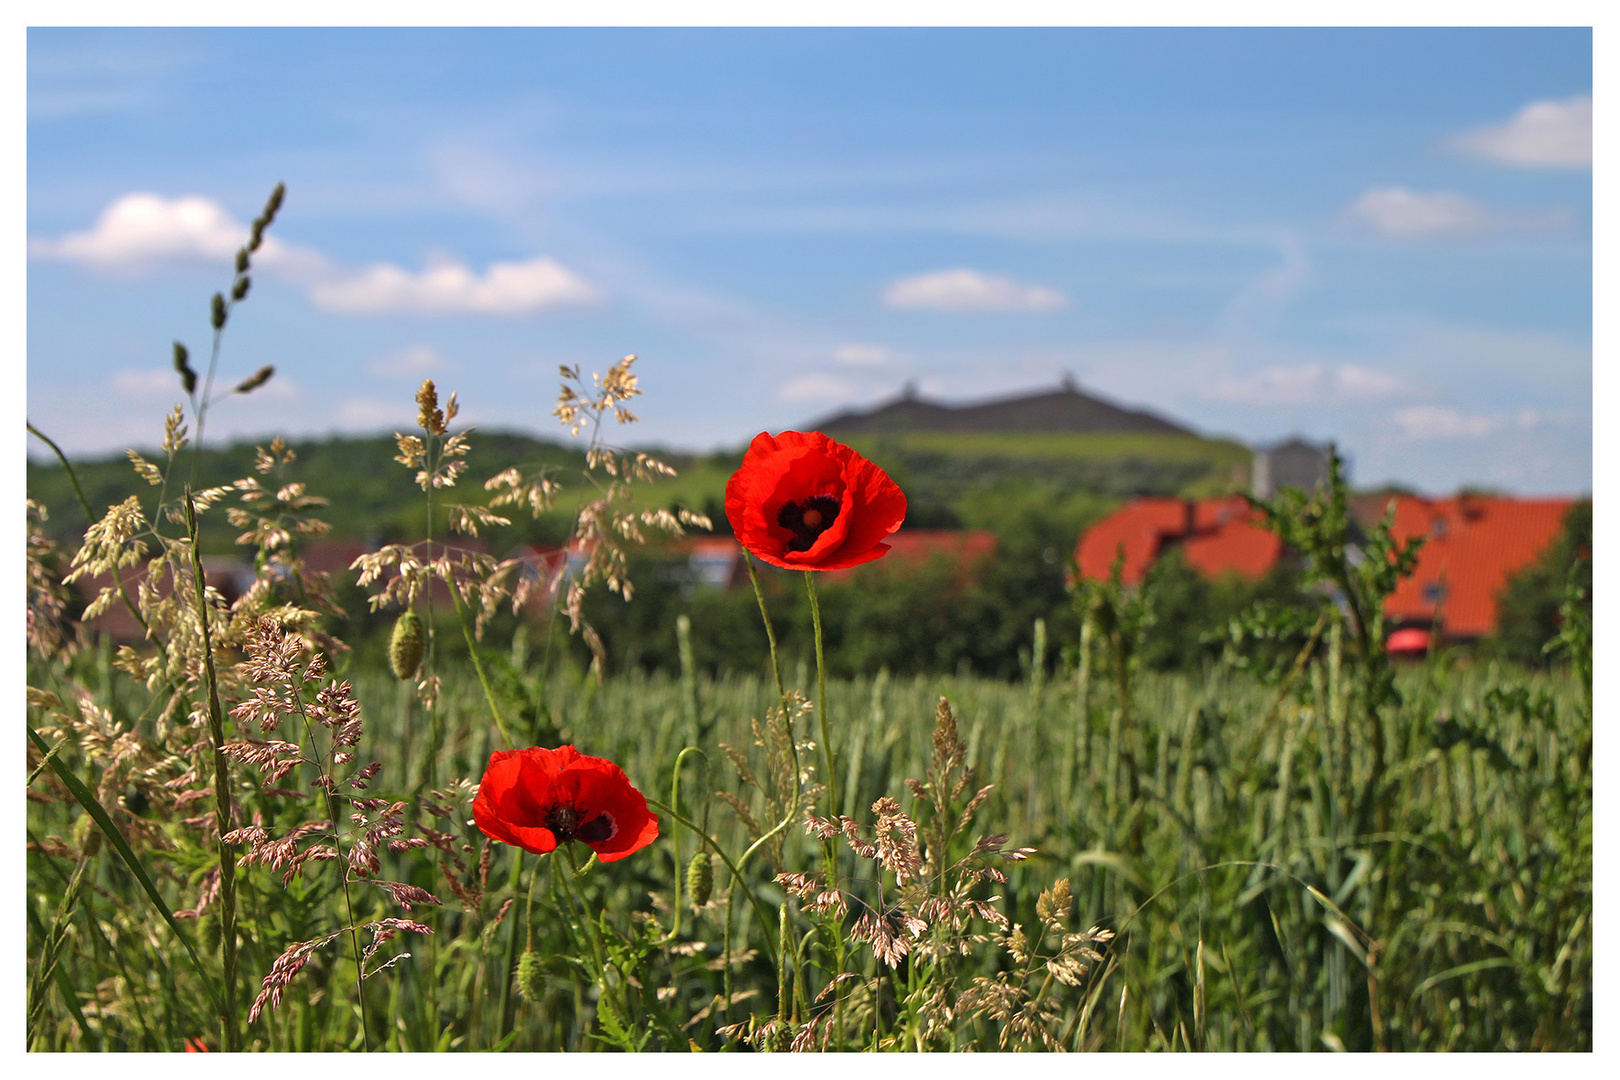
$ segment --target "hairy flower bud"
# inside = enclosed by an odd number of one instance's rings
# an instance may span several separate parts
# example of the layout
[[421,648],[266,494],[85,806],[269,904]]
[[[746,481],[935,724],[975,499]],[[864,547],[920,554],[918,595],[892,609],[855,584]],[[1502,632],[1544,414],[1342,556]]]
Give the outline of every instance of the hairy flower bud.
[[540,955],[531,950],[525,950],[518,960],[515,980],[517,989],[525,1001],[536,1003],[540,1000],[545,988],[545,974]]
[[686,885],[694,908],[702,907],[711,897],[714,879],[714,874],[711,856],[701,851],[692,858],[687,871]]
[[425,650],[425,628],[422,620],[414,611],[408,609],[400,615],[393,628],[389,649],[390,666],[397,678],[408,679],[414,676],[421,664]]

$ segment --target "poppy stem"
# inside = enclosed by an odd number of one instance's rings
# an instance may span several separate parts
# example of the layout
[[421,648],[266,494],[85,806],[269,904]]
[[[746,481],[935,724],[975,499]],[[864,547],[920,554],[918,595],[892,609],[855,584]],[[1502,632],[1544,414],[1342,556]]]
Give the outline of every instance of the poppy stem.
[[796,813],[795,808],[773,828],[757,839],[735,863],[717,841],[706,833],[695,823],[671,807],[652,797],[647,797],[648,805],[661,812],[670,814],[672,818],[692,831],[721,858],[731,875],[732,881],[741,887],[765,930],[765,942],[774,964],[776,946],[769,934],[770,919],[752,890],[743,879],[741,869],[751,855],[791,823]]
[[827,713],[826,679],[823,646],[823,632],[821,615],[815,582],[815,572],[807,569],[804,573],[811,609],[814,632],[817,675],[817,709],[825,768],[825,775],[830,813],[836,813],[839,806],[836,787],[835,758],[829,736]]
[[753,557],[745,550],[743,554],[753,588],[760,610],[768,641],[772,667],[778,694],[779,702],[785,701],[785,693],[778,656],[776,639],[763,594],[753,563]]
[[[672,855],[674,863],[674,915],[672,927],[664,941],[674,940],[679,935],[681,924],[681,894],[684,868],[680,855],[679,828],[671,831]],[[680,804],[680,783],[682,766],[687,755],[695,753],[707,760],[706,756],[698,747],[685,747],[679,752],[674,766],[671,790],[671,807],[678,808]]]

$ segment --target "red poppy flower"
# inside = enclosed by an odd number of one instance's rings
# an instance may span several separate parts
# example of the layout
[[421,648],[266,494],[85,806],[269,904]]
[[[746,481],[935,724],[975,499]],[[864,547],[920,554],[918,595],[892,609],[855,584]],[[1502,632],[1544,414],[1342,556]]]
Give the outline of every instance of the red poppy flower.
[[890,549],[884,539],[899,529],[907,510],[906,497],[883,470],[854,451],[823,434],[786,431],[774,437],[764,432],[755,437],[727,486],[725,510],[739,543],[760,559],[785,569],[830,570],[850,567],[879,558]]
[[189,1053],[206,1052],[210,1052],[206,1043],[201,1038],[187,1037],[184,1042],[185,1052]]
[[475,823],[490,838],[538,854],[550,853],[561,843],[577,840],[588,845],[603,862],[618,860],[653,842],[658,835],[658,819],[647,808],[646,800],[617,765],[605,759],[579,754],[571,744],[552,749],[540,747],[493,752],[472,807]]

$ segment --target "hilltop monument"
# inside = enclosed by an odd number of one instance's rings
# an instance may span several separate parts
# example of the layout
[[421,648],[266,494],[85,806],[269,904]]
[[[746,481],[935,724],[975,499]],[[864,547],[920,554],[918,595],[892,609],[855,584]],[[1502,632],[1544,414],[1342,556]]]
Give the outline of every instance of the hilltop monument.
[[1074,432],[1078,433],[1135,432],[1197,436],[1197,432],[1147,411],[1123,408],[1082,390],[1067,372],[1055,389],[956,405],[922,399],[913,380],[907,382],[898,397],[867,410],[849,410],[818,420],[810,428],[836,437],[911,432]]

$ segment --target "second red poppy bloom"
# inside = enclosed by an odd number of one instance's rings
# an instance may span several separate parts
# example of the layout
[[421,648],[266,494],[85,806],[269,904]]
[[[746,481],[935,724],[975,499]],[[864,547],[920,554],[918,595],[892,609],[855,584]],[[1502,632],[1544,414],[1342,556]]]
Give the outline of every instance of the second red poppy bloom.
[[766,562],[788,569],[833,570],[857,565],[879,558],[890,549],[885,539],[899,528],[907,512],[907,498],[880,467],[822,433],[785,431],[775,437],[761,432],[751,443],[740,467],[727,484],[725,510],[737,539],[749,551]]
[[579,754],[571,744],[554,749],[539,747],[493,752],[473,804],[474,823],[490,838],[538,854],[550,853],[559,845],[576,839],[590,847],[602,862],[618,860],[652,843],[658,837],[658,819],[647,808],[646,800],[617,765],[606,759]]

